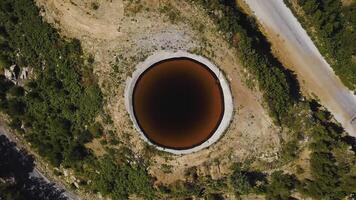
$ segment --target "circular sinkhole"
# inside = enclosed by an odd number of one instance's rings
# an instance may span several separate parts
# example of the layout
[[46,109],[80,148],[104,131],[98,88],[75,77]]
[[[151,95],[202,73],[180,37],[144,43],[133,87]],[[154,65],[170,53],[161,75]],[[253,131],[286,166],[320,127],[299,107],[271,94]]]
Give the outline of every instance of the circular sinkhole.
[[126,105],[135,127],[140,133],[144,140],[145,140],[159,149],[173,153],[181,154],[194,152],[206,147],[218,140],[227,127],[231,119],[232,113],[232,100],[230,91],[227,82],[217,67],[216,67],[205,58],[184,52],[170,53],[164,52],[154,56],[150,56],[147,60],[139,65],[133,74],[132,78],[128,80],[126,91]]

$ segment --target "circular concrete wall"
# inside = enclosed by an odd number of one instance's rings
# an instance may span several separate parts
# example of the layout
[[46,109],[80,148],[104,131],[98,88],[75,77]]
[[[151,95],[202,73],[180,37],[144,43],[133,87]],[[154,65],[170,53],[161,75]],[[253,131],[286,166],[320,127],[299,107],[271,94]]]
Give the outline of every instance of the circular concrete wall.
[[[131,119],[141,138],[158,149],[175,154],[185,154],[198,151],[209,146],[218,140],[227,128],[231,120],[233,112],[232,97],[227,81],[219,69],[206,58],[185,52],[165,52],[160,52],[148,57],[145,61],[137,65],[136,70],[126,82],[125,97],[125,103]],[[165,100],[172,104],[173,108],[167,108]],[[172,118],[169,113],[165,115],[167,110],[172,113]],[[177,123],[171,124],[173,120],[178,120]],[[201,98],[201,103],[195,100]],[[186,103],[187,99],[192,102]],[[185,107],[189,108],[184,111]]]

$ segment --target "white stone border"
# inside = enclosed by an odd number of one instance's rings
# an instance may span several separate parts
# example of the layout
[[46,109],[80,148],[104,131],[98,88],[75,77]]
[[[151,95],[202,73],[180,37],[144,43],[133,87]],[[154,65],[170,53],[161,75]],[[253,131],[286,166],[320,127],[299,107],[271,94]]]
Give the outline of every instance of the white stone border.
[[[213,64],[207,59],[201,56],[196,55],[192,54],[182,51],[173,52],[163,51],[159,51],[153,55],[149,56],[146,60],[138,64],[135,71],[126,81],[125,96],[125,104],[126,108],[135,127],[140,134],[141,138],[148,143],[158,149],[164,151],[175,154],[187,154],[195,152],[205,148],[218,141],[228,127],[232,119],[233,111],[233,102],[231,93],[229,85],[222,72]],[[171,59],[173,58],[189,58],[197,61],[203,64],[209,68],[219,79],[223,94],[224,100],[224,114],[220,123],[218,127],[211,137],[200,145],[187,149],[180,150],[161,147],[154,144],[149,141],[149,140],[140,128],[134,114],[132,102],[132,95],[137,81],[141,74],[154,64],[164,60]]]

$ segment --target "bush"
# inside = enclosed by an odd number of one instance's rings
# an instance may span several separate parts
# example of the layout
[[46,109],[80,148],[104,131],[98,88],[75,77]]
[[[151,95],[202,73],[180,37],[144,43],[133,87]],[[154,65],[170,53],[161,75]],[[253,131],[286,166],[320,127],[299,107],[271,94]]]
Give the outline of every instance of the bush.
[[240,165],[235,165],[233,171],[232,175],[230,177],[230,181],[236,196],[241,196],[239,195],[247,194],[251,191],[252,187],[247,176],[247,173],[243,171],[242,170]]
[[266,189],[266,199],[269,200],[289,200],[292,192],[290,191],[293,190],[298,184],[298,182],[294,175],[289,175],[285,174],[281,171],[276,171],[272,173],[270,182]]
[[[105,195],[110,195],[114,199],[119,199],[126,200],[132,194],[136,194],[147,199],[154,199],[153,189],[151,186],[152,179],[148,176],[146,171],[141,164],[135,164],[132,166],[127,163],[118,163],[114,161],[114,159],[108,156],[105,156],[98,161],[94,170],[90,175],[92,180],[97,180],[92,184],[91,188],[100,192]],[[100,173],[94,172],[96,171]]]
[[95,10],[99,9],[99,4],[97,2],[93,2],[91,3],[91,7],[94,11]]
[[9,92],[10,95],[14,97],[20,97],[24,96],[25,92],[24,88],[19,86],[15,86],[11,88]]
[[11,64],[8,58],[2,55],[0,55],[0,70],[4,69],[8,69],[9,68]]
[[95,123],[91,126],[90,126],[88,130],[89,130],[89,131],[94,138],[97,138],[103,135],[103,128],[101,124],[96,122],[97,123]]

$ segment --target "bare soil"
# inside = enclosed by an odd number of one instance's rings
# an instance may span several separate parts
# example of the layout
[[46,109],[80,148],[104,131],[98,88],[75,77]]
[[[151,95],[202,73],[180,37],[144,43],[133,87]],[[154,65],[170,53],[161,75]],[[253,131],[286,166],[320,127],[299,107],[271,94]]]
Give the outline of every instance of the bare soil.
[[341,1],[343,6],[348,6],[355,2],[355,0],[343,0]]
[[[278,153],[280,146],[280,130],[274,126],[262,104],[261,94],[253,85],[253,80],[247,72],[243,70],[234,50],[230,48],[212,23],[199,7],[193,6],[184,1],[172,0],[157,1],[153,0],[133,1],[111,0],[99,1],[97,10],[93,8],[90,0],[37,0],[38,5],[42,8],[44,18],[58,28],[63,36],[79,39],[86,54],[92,54],[95,60],[94,70],[105,97],[104,112],[112,118],[113,124],[107,123],[105,127],[114,131],[117,138],[141,157],[151,157],[149,173],[157,178],[157,183],[169,184],[179,180],[184,180],[186,170],[196,166],[200,175],[210,175],[215,179],[222,177],[230,172],[230,166],[234,163],[249,160],[272,162],[278,159]],[[174,51],[181,50],[205,56],[222,69],[230,83],[234,102],[235,111],[232,124],[221,139],[216,143],[208,148],[195,153],[180,156],[152,151],[141,139],[133,127],[125,108],[124,101],[125,80],[134,70],[136,65],[148,56],[160,50],[167,50]],[[103,155],[103,149],[100,142],[96,141],[92,144],[87,145],[94,148],[98,156]],[[163,164],[171,167],[170,174],[161,169]],[[104,121],[102,117],[98,117],[98,121]]]

